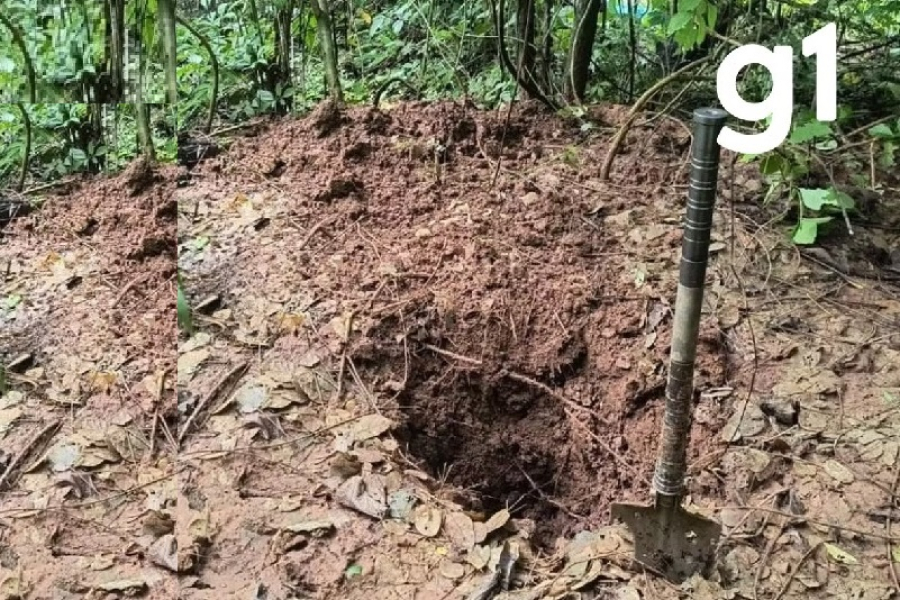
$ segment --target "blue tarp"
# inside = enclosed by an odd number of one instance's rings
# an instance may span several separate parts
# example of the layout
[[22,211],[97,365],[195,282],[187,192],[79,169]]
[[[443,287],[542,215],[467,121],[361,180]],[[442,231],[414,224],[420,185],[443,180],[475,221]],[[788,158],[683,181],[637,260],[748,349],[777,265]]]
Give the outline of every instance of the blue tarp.
[[[649,12],[649,4],[648,0],[633,0],[634,12],[635,17],[639,19],[641,18]],[[628,15],[628,4],[627,0],[613,0],[615,7],[616,13],[620,15]]]

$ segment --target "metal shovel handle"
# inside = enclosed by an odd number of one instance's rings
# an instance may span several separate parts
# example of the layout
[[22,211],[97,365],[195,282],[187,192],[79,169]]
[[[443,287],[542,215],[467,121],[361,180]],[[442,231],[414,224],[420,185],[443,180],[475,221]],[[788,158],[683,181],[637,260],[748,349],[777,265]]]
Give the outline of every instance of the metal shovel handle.
[[680,501],[683,492],[686,469],[686,453],[692,417],[691,406],[693,379],[702,303],[704,282],[706,274],[716,192],[720,150],[717,139],[728,115],[724,110],[711,108],[696,109],[693,116],[694,125],[690,180],[675,309],[661,446],[653,481],[658,502]]

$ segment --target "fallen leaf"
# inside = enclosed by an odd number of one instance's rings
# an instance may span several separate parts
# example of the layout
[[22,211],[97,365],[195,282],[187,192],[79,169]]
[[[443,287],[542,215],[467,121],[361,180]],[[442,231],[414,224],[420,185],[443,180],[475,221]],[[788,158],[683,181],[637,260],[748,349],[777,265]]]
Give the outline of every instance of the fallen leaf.
[[827,542],[823,544],[829,557],[834,561],[841,564],[852,565],[858,564],[858,560],[853,556],[840,548]]
[[268,397],[268,389],[263,385],[253,382],[248,382],[237,391],[234,395],[234,401],[238,404],[240,413],[247,414],[258,411],[266,401]]
[[362,441],[379,436],[392,428],[394,424],[391,420],[381,415],[375,414],[371,414],[362,417],[351,424],[351,428],[352,436],[355,441]]
[[465,574],[465,567],[461,564],[449,561],[443,561],[439,568],[441,575],[448,579],[455,580],[462,578]]
[[103,583],[96,586],[97,589],[109,592],[120,592],[126,595],[133,595],[146,589],[147,585],[145,581],[141,579],[124,579],[122,580],[116,580]]
[[284,529],[291,532],[296,533],[308,534],[312,538],[320,538],[325,536],[335,528],[334,523],[330,520],[322,520],[317,520],[303,521],[286,526]]
[[175,573],[179,573],[178,546],[176,538],[174,534],[167,534],[159,538],[150,546],[148,555],[151,562],[157,565]]
[[722,440],[728,443],[732,443],[744,438],[755,436],[762,432],[766,426],[766,420],[765,416],[759,407],[754,403],[748,403],[745,410],[740,406],[736,407],[735,412],[723,429],[721,434]]
[[361,565],[357,564],[351,564],[345,571],[345,576],[348,580],[363,575],[363,569]]
[[502,509],[490,517],[484,524],[488,535],[493,532],[503,527],[507,524],[511,517],[510,512],[506,509]]
[[477,570],[482,570],[489,564],[491,557],[491,549],[487,546],[474,546],[469,549],[465,560]]
[[824,470],[834,479],[840,483],[845,484],[851,484],[855,479],[853,473],[846,467],[842,464],[834,460],[827,460],[824,466]]
[[332,328],[341,340],[346,343],[349,339],[350,333],[352,327],[353,313],[351,312],[346,312],[333,318],[330,322]]
[[81,446],[69,443],[55,446],[47,453],[46,458],[50,463],[52,471],[59,472],[64,472],[72,469],[81,456]]
[[415,524],[416,530],[422,535],[429,538],[437,535],[440,530],[442,519],[442,515],[439,509],[423,506],[416,511]]
[[338,489],[336,493],[336,499],[342,505],[377,519],[383,518],[387,510],[384,484],[382,479],[376,475],[367,476],[364,480],[363,476],[357,475],[346,480]]
[[27,591],[26,587],[20,576],[14,575],[10,575],[2,580],[0,583],[0,597],[4,600],[18,600],[26,598]]
[[448,539],[457,547],[462,550],[471,549],[475,544],[475,538],[474,525],[472,519],[464,513],[460,512],[449,512],[444,519],[444,531]]
[[182,354],[178,357],[177,364],[177,368],[178,374],[177,378],[179,383],[185,383],[189,382],[193,374],[198,370],[200,366],[210,355],[210,351],[206,349],[201,349]]

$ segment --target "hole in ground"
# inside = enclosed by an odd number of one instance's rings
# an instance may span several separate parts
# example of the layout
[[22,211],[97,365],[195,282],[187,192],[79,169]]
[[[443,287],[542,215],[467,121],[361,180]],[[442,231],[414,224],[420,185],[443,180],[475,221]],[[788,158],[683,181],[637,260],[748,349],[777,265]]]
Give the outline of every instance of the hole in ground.
[[[490,513],[509,507],[516,517],[532,519],[535,523],[534,542],[547,547],[560,535],[568,535],[576,525],[584,527],[594,512],[593,500],[597,498],[597,486],[616,486],[615,476],[607,468],[598,468],[591,445],[581,441],[560,401],[534,386],[502,376],[487,377],[478,372],[449,370],[445,363],[417,365],[410,371],[419,374],[419,382],[411,384],[399,399],[405,415],[405,424],[398,433],[410,451],[435,478],[460,489],[457,499],[466,509]],[[604,485],[604,475],[613,475]]]

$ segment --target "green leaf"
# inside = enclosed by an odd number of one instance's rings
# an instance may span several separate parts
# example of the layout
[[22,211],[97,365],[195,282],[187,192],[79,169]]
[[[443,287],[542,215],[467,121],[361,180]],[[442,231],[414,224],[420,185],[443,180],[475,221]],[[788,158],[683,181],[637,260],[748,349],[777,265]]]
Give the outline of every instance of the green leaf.
[[855,209],[855,200],[847,194],[830,188],[828,191],[828,203],[842,209],[849,211]]
[[801,188],[798,190],[803,206],[811,210],[820,211],[824,205],[829,204],[829,198],[830,190],[822,189],[809,189]]
[[785,169],[786,163],[785,158],[778,154],[769,154],[764,157],[760,164],[760,170],[763,175],[770,175],[780,173]]
[[898,147],[897,143],[889,140],[883,142],[883,147],[879,157],[879,165],[884,168],[889,168],[896,165],[896,161],[895,154]]
[[896,563],[900,563],[900,546],[896,545],[895,544],[892,548],[892,562]]
[[826,122],[812,120],[795,127],[792,132],[789,138],[790,142],[796,144],[806,143],[818,137],[824,137],[832,135],[832,129]]
[[671,35],[679,31],[689,24],[692,21],[693,15],[687,12],[678,12],[670,20],[667,30],[669,35]]
[[680,12],[692,12],[700,5],[703,0],[681,0],[678,6]]
[[853,565],[859,564],[857,559],[853,556],[840,548],[827,542],[823,544],[829,557],[835,562],[842,564]]
[[363,572],[362,566],[358,564],[349,565],[345,571],[345,576],[347,579],[351,579],[355,577],[361,576]]
[[832,217],[818,217],[816,218],[802,218],[795,229],[792,239],[797,245],[809,245],[815,243],[818,233],[819,225],[831,221]]
[[887,124],[882,123],[871,128],[868,131],[869,134],[874,137],[885,138],[889,138],[894,137],[895,134]]
[[5,298],[4,303],[5,307],[9,310],[15,309],[22,300],[22,295],[12,294]]
[[186,296],[183,291],[180,281],[177,290],[177,304],[176,308],[178,325],[189,336],[193,334],[192,312]]
[[718,7],[709,3],[707,11],[707,24],[710,30],[714,29],[717,22],[718,16]]

